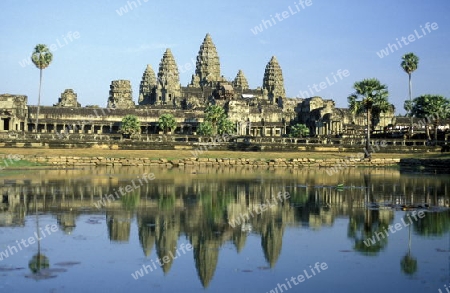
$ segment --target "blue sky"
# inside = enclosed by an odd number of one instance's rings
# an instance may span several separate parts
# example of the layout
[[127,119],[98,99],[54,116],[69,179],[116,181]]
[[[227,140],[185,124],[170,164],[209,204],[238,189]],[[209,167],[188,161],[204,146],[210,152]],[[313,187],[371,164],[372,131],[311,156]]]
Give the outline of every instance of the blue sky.
[[[411,51],[420,57],[419,69],[413,73],[413,96],[424,94],[439,94],[450,98],[450,0],[386,0],[372,1],[350,0],[310,0],[302,5],[299,0],[247,1],[239,0],[217,1],[119,0],[99,1],[69,0],[61,1],[1,0],[0,5],[2,16],[0,23],[0,58],[2,66],[0,72],[0,93],[28,95],[28,104],[37,104],[39,72],[33,65],[26,65],[21,61],[28,58],[37,43],[54,44],[54,61],[44,72],[42,105],[53,105],[66,87],[74,89],[82,106],[92,104],[106,106],[110,82],[117,79],[130,79],[133,87],[133,99],[137,101],[140,81],[147,64],[151,64],[156,72],[165,48],[170,47],[178,65],[186,69],[180,75],[181,85],[188,84],[194,71],[185,65],[195,59],[205,34],[210,32],[220,57],[222,74],[231,80],[235,77],[239,69],[243,70],[252,88],[261,86],[265,67],[272,55],[276,56],[282,68],[288,97],[295,97],[308,90],[326,99],[335,99],[337,107],[345,107],[355,81],[375,77],[388,86],[390,93],[389,101],[397,107],[397,113],[404,113],[403,102],[408,98],[407,75],[400,66],[401,56]],[[379,53],[391,43],[389,54],[380,59]],[[401,38],[413,34],[415,40],[402,43]],[[337,75],[338,70],[348,70],[348,76],[341,78]],[[325,88],[314,90],[313,85],[325,82]],[[435,24],[434,29],[425,27],[426,23]],[[257,34],[253,32],[256,26],[262,28]],[[120,11],[120,7],[127,7],[128,12]]]

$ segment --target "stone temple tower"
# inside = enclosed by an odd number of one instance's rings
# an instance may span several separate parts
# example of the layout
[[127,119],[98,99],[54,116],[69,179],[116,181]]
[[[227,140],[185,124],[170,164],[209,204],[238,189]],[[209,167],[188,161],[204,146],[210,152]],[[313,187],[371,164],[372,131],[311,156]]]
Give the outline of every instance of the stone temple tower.
[[203,42],[200,47],[200,49],[197,57],[195,75],[192,76],[191,86],[196,87],[205,86],[209,86],[214,87],[218,81],[223,81],[220,72],[220,63],[217,51],[215,46],[209,33],[205,37]]
[[54,104],[54,106],[63,107],[81,107],[81,105],[77,100],[77,94],[72,90],[74,89],[66,89],[61,95],[57,104]]
[[242,90],[245,90],[249,88],[248,82],[242,70],[239,70],[239,71],[232,84],[234,86],[232,87],[238,88]]
[[285,93],[284,82],[281,68],[275,56],[274,55],[266,66],[263,81],[263,96],[268,99],[271,104],[280,104],[281,100],[285,98]]
[[181,97],[181,86],[179,78],[179,73],[176,62],[170,49],[166,49],[166,50],[159,65],[159,69],[157,82],[156,95],[156,100],[155,104],[170,105],[179,105],[179,100]]
[[108,101],[107,106],[109,108],[128,109],[135,108],[135,105],[132,99],[132,93],[131,84],[129,80],[115,80],[111,82]]
[[157,82],[154,70],[152,69],[151,65],[147,65],[147,67],[145,71],[144,72],[140,85],[139,98],[138,103],[139,101],[139,105],[154,104],[155,102],[155,91],[157,86]]

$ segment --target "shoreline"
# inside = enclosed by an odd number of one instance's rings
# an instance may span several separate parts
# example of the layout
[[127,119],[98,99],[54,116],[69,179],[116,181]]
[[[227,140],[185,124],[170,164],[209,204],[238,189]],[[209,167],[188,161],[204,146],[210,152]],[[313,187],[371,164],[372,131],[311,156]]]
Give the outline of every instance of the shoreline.
[[199,158],[171,159],[163,158],[159,159],[139,158],[129,158],[121,157],[117,158],[105,157],[50,156],[24,156],[23,160],[29,162],[30,166],[16,166],[12,165],[4,169],[5,171],[30,170],[69,169],[83,169],[83,167],[95,167],[110,166],[114,167],[131,166],[141,167],[148,166],[167,168],[212,167],[224,168],[225,167],[240,167],[263,168],[267,169],[274,168],[325,168],[329,176],[350,168],[365,168],[369,167],[382,168],[400,168],[404,170],[427,170],[436,172],[438,170],[444,173],[450,173],[450,159],[442,159],[388,158],[356,159],[349,161],[346,159],[325,159],[303,158],[281,159],[247,158],[238,159],[230,158]]
[[[180,150],[176,151],[160,150],[148,151],[134,150],[121,150],[109,151],[105,150],[67,149],[48,150],[26,149],[3,149],[4,152],[0,153],[0,159],[9,163],[3,170],[5,171],[79,168],[87,166],[155,166],[170,168],[177,167],[202,166],[223,167],[246,166],[258,168],[311,168],[316,167],[329,169],[330,174],[337,173],[348,168],[361,167],[398,167],[408,169],[425,169],[429,168],[447,170],[446,173],[450,173],[450,154],[430,153],[413,154],[407,153],[373,153],[371,159],[361,158],[350,156],[354,153],[340,152],[300,152],[292,153],[258,152],[208,151],[198,157],[193,157],[191,152]],[[21,158],[15,161],[6,158]]]

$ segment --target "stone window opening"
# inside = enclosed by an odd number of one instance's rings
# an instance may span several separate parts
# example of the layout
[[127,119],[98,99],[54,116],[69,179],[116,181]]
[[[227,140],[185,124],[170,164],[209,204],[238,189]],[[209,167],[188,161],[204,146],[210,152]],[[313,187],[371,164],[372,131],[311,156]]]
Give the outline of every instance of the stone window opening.
[[5,131],[9,131],[10,129],[9,125],[10,123],[10,118],[1,118],[2,121],[3,119],[3,130]]

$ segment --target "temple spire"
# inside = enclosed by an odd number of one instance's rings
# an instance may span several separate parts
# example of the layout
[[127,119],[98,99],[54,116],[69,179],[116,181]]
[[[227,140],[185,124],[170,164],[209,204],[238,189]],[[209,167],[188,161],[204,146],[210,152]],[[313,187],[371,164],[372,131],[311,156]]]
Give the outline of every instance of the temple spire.
[[239,70],[232,84],[233,84],[233,87],[243,89],[241,90],[245,90],[249,88],[248,82],[242,70]]
[[285,94],[284,81],[281,68],[275,56],[274,55],[266,66],[263,81],[263,88],[264,96],[272,103],[276,103],[277,105],[279,99],[285,98]]
[[216,82],[220,81],[222,80],[220,72],[220,63],[217,51],[215,46],[209,33],[205,37],[199,51],[197,58],[195,74],[192,79],[191,85],[196,87],[203,86],[214,86]]
[[173,55],[170,49],[166,49],[166,50],[159,65],[159,70],[158,75],[156,96],[157,104],[170,104],[177,105],[177,101],[181,96],[181,87],[179,77],[179,73],[178,68]]
[[139,98],[138,102],[140,105],[151,104],[153,103],[152,98],[152,94],[157,85],[156,76],[154,71],[151,66],[152,65],[147,65],[146,70],[144,71],[142,79],[140,85]]

